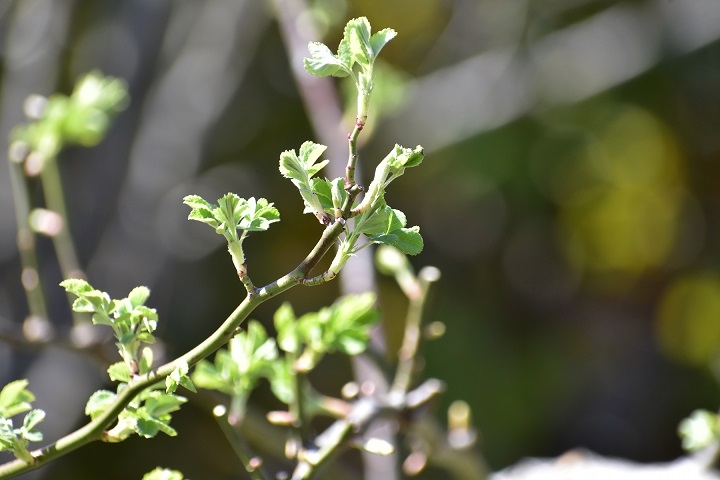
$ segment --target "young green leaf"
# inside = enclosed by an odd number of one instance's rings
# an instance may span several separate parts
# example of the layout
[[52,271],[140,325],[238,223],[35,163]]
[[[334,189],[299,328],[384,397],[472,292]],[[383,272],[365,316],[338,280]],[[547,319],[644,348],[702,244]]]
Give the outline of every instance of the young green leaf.
[[389,163],[394,170],[398,170],[417,166],[421,164],[424,158],[424,149],[420,146],[418,146],[414,149],[406,148],[396,145],[392,155],[389,157]]
[[270,224],[280,220],[280,216],[278,211],[273,205],[263,198],[256,200],[253,196],[245,202],[242,210],[242,214],[237,223],[238,228],[247,231],[263,231],[268,229]]
[[350,43],[349,39],[347,35],[347,29],[344,29],[344,34],[338,46],[337,56],[338,60],[342,62],[351,72],[355,62],[354,62],[351,51],[350,47]]
[[166,393],[170,394],[175,392],[179,385],[181,385],[191,391],[196,393],[196,388],[187,374],[189,370],[188,362],[183,362],[176,367],[173,371],[166,379]]
[[[387,205],[383,205],[372,212],[365,213],[357,218],[356,223],[356,230],[366,235],[375,235],[388,233],[391,224],[395,222],[390,218],[394,216],[394,210]],[[401,227],[405,225],[400,225]]]
[[60,282],[60,286],[64,288],[68,292],[78,296],[85,293],[92,291],[93,289],[86,280],[79,279],[67,279]]
[[216,230],[216,233],[223,235],[228,242],[239,240],[237,229],[248,231],[260,231],[267,230],[270,224],[279,221],[280,217],[278,210],[264,198],[256,199],[252,197],[246,200],[233,193],[228,193],[218,200],[218,206],[213,205],[196,195],[189,195],[184,198],[184,203],[192,208],[188,219],[206,223]]
[[288,405],[292,403],[295,395],[293,374],[292,374],[288,363],[283,361],[273,362],[272,372],[269,378],[271,389],[274,395],[282,402]]
[[110,365],[107,370],[109,376],[111,381],[125,382],[125,383],[129,382],[131,377],[130,370],[128,366],[125,362],[118,362]]
[[246,375],[252,377],[259,378],[266,375],[270,365],[277,357],[277,351],[274,339],[268,337],[266,331],[258,321],[249,321],[247,332],[242,332],[231,339],[229,343],[229,352],[233,360],[236,364],[241,375]]
[[[311,179],[311,188],[315,195],[319,201],[323,211],[332,214],[334,213],[332,194],[332,184],[329,180],[317,177]],[[306,203],[303,213],[314,213],[311,206]]]
[[14,429],[12,420],[0,416],[0,452],[13,449],[18,440],[17,436]]
[[370,338],[370,328],[379,317],[377,310],[373,308],[375,297],[372,293],[357,295],[350,295],[342,297],[330,306],[304,315],[297,320],[298,332],[306,348],[297,363],[302,365],[303,370],[308,371],[314,367],[324,354],[339,351],[351,355],[359,354],[366,349]]
[[214,365],[204,360],[198,363],[192,375],[193,381],[198,387],[218,390],[234,396],[244,395],[254,388],[259,379],[268,377],[272,369],[272,364],[276,361],[278,354],[274,339],[268,338],[267,334],[261,324],[255,321],[249,321],[247,331],[241,332],[230,340],[227,350],[220,350],[215,354]]
[[219,361],[218,355],[223,356],[219,351],[215,360],[216,364],[220,364],[221,368],[218,368],[207,360],[202,360],[196,365],[192,375],[192,380],[197,387],[204,388],[210,390],[215,390],[230,394],[233,392],[233,388],[228,382],[222,368],[224,362]]
[[310,58],[305,58],[303,62],[306,70],[313,75],[318,76],[329,76],[344,77],[351,73],[351,65],[346,63],[338,57],[332,54],[331,50],[324,44],[317,42],[311,42],[308,46],[308,50],[310,54]]
[[75,295],[78,297],[74,302],[72,306],[74,311],[78,312],[93,313],[92,320],[93,324],[113,325],[111,314],[115,307],[115,302],[111,300],[108,294],[92,288],[86,281],[77,279],[69,279],[59,283],[66,291]]
[[29,383],[27,379],[19,379],[11,382],[4,386],[0,393],[0,416],[8,418],[31,409],[31,402],[35,401],[35,396],[26,388]]
[[370,44],[370,25],[367,17],[360,17],[349,21],[346,25],[344,33],[349,42],[350,52],[353,60],[359,64],[366,67],[371,65],[374,60],[373,50]]
[[355,355],[364,351],[367,347],[370,337],[370,327],[379,319],[379,312],[374,308],[375,296],[372,292],[358,295],[350,295],[343,297],[334,303],[332,307],[332,319],[331,323],[334,337],[330,350],[336,349],[348,355]]
[[187,399],[183,397],[159,391],[151,391],[145,400],[143,408],[151,418],[163,419],[170,414],[178,410],[182,404],[186,403]]
[[228,193],[218,200],[218,208],[214,211],[216,218],[220,223],[217,228],[216,232],[222,229],[222,233],[228,241],[238,240],[237,231],[238,224],[242,217],[242,213],[246,206],[245,202],[240,197],[233,193]]
[[336,217],[338,217],[342,214],[341,209],[344,203],[347,196],[347,193],[344,187],[344,179],[339,177],[331,182],[331,196],[332,204]]
[[390,233],[378,235],[369,235],[369,237],[374,243],[390,245],[396,248],[402,252],[409,255],[417,255],[422,251],[424,244],[422,237],[419,232],[419,227],[416,226],[411,228],[402,228],[391,231]]
[[189,195],[184,197],[183,201],[186,205],[190,206],[191,210],[188,219],[197,221],[208,224],[214,229],[218,227],[221,222],[216,218],[215,207],[201,197],[196,195]]
[[39,409],[33,409],[24,418],[21,430],[23,438],[31,442],[39,442],[43,440],[43,434],[35,429],[36,426],[44,420],[46,415],[44,411]]
[[25,416],[21,428],[13,428],[13,424],[12,420],[0,415],[0,451],[10,450],[17,458],[29,463],[34,461],[34,457],[29,451],[27,447],[29,442],[38,442],[43,440],[43,434],[34,428],[45,418],[45,412],[41,410],[36,409],[31,411]]
[[28,124],[15,128],[11,134],[11,138],[26,145],[29,151],[35,152],[46,161],[54,160],[62,148],[68,144],[75,143],[87,146],[95,145],[102,139],[109,127],[111,119],[128,104],[124,81],[110,77],[104,77],[96,72],[91,72],[79,80],[71,96],[56,94],[48,98],[44,107],[36,116],[37,119]]
[[134,288],[127,297],[133,307],[137,307],[143,305],[149,296],[151,291],[146,287],[140,286]]
[[294,353],[299,350],[299,342],[297,334],[297,322],[292,308],[290,304],[286,302],[281,305],[276,311],[274,315],[274,325],[277,331],[277,342],[279,347],[285,352]]
[[384,197],[387,186],[394,180],[403,174],[406,168],[417,166],[421,163],[424,157],[423,149],[419,146],[414,149],[404,148],[399,145],[395,145],[394,149],[380,162],[376,168],[373,179],[361,203],[352,211],[359,213],[372,210],[385,203]]
[[372,35],[369,42],[371,46],[374,58],[376,58],[383,47],[391,40],[397,36],[397,32],[390,28],[386,28],[379,31]]
[[141,375],[146,373],[150,371],[152,367],[153,363],[153,358],[154,354],[152,349],[148,347],[144,347],[141,354],[140,361],[138,367],[138,371]]
[[290,179],[298,189],[305,204],[305,212],[310,212],[314,214],[321,223],[328,224],[329,220],[328,216],[324,213],[324,209],[317,195],[313,189],[311,178],[330,161],[326,160],[316,163],[319,158],[326,149],[326,146],[307,141],[302,144],[298,154],[293,150],[284,151],[280,156],[280,163],[279,170],[284,177]]
[[[156,436],[161,430],[161,423],[154,419],[148,418],[138,418],[135,425],[135,433],[142,437],[147,438],[152,438]],[[177,432],[173,429],[167,425],[167,429],[166,433],[170,436],[176,436]]]
[[93,393],[88,400],[85,407],[85,414],[89,416],[93,420],[103,413],[116,399],[116,394],[113,392],[105,390],[100,390]]
[[132,408],[127,408],[119,415],[117,425],[105,435],[108,441],[120,441],[135,433],[146,438],[154,437],[159,431],[171,436],[176,436],[176,431],[168,424],[171,420],[171,413],[179,409],[181,404],[186,402],[185,398],[155,390],[142,392],[131,404]]

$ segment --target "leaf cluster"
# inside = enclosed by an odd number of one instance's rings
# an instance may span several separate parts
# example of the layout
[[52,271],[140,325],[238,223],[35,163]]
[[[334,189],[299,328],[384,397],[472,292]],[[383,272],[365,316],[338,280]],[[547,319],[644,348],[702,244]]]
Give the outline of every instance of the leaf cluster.
[[[209,225],[219,234],[224,236],[228,244],[228,248],[237,271],[245,273],[245,255],[241,244],[249,232],[267,230],[271,224],[280,220],[280,214],[273,204],[262,198],[256,200],[254,197],[244,199],[233,193],[229,193],[217,200],[217,205],[212,204],[197,195],[188,195],[182,201],[192,209],[187,219],[198,221]],[[243,231],[239,236],[238,231]]]
[[274,339],[270,338],[261,324],[256,321],[250,321],[246,330],[233,337],[228,344],[228,348],[219,350],[214,357],[214,362],[203,360],[198,363],[192,375],[193,382],[199,387],[207,389],[216,390],[231,396],[231,415],[238,420],[244,418],[246,404],[250,394],[262,378],[272,379],[274,374],[275,362],[279,356]]
[[291,306],[285,302],[274,314],[274,323],[278,333],[278,344],[283,351],[299,356],[294,368],[303,371],[311,371],[326,353],[340,352],[349,355],[357,355],[365,350],[369,342],[370,329],[379,318],[378,311],[374,308],[375,294],[367,292],[363,294],[343,296],[332,305],[296,318]]
[[[354,225],[345,224],[345,237],[329,270],[332,274],[336,274],[353,254],[371,243],[391,245],[406,254],[415,255],[422,251],[423,241],[417,226],[408,228],[405,214],[388,206],[385,199],[386,188],[393,181],[403,175],[406,169],[420,165],[424,157],[423,149],[419,146],[413,149],[396,146],[377,166],[374,177],[362,201],[353,205],[352,213],[356,216]],[[313,176],[329,161],[316,162],[327,146],[305,141],[297,154],[293,149],[283,152],[280,157],[280,172],[298,188],[305,205],[304,213],[313,213],[321,223],[329,224],[342,215],[341,209],[347,197],[347,193],[344,188],[344,179],[339,177],[332,180]],[[358,247],[358,242],[363,234],[370,242]]]
[[[25,461],[31,462],[33,458],[28,449],[29,442],[38,442],[43,440],[43,434],[36,429],[37,425],[45,419],[45,411],[38,409],[32,409],[31,402],[35,400],[34,395],[27,389],[28,381],[23,379],[10,382],[0,392],[0,451],[11,451],[16,457]],[[28,411],[20,427],[15,428],[11,417]]]
[[[249,395],[262,379],[268,380],[275,397],[287,404],[293,403],[296,392],[294,385],[298,373],[306,373],[313,369],[325,354],[338,351],[349,355],[356,355],[366,350],[370,336],[370,329],[379,317],[373,306],[375,298],[372,293],[360,295],[351,295],[340,298],[332,306],[296,318],[289,304],[282,305],[275,313],[274,322],[278,334],[277,341],[269,336],[260,322],[250,321],[247,330],[236,335],[229,343],[228,348],[217,352],[213,362],[205,360],[198,363],[192,375],[193,383],[199,387],[223,392],[231,396],[231,415],[238,419],[243,418]],[[281,356],[279,350],[285,352]]]
[[[73,311],[91,313],[93,324],[111,326],[117,341],[118,352],[124,361],[110,365],[108,372],[110,379],[119,382],[118,392],[125,388],[135,375],[148,373],[153,367],[153,353],[151,348],[142,345],[156,342],[153,333],[157,327],[158,316],[155,310],[144,305],[151,293],[147,287],[136,287],[124,299],[113,299],[105,292],[94,289],[86,280],[70,279],[61,282],[61,286],[77,297],[72,306]],[[172,394],[180,384],[195,392],[187,373],[189,369],[187,363],[179,363],[165,381],[166,392],[158,390],[159,385],[140,392],[119,415],[116,426],[106,434],[105,441],[120,442],[133,433],[147,438],[155,436],[160,431],[172,436],[177,433],[169,424],[172,412],[176,411],[187,399]],[[101,390],[94,393],[87,402],[85,412],[93,421],[115,402],[117,394],[107,390]]]
[[93,288],[87,281],[79,279],[68,279],[59,284],[68,292],[78,296],[72,305],[73,311],[91,313],[93,324],[110,326],[113,330],[117,343],[118,351],[124,362],[111,365],[108,370],[111,379],[126,382],[134,375],[147,373],[152,366],[152,350],[146,347],[139,353],[142,344],[151,344],[156,342],[153,333],[157,327],[158,315],[156,310],[144,305],[150,294],[149,288],[140,286],[133,289],[126,298],[114,300],[107,293]]
[[[327,147],[307,140],[301,146],[298,153],[293,150],[288,150],[281,153],[279,169],[281,174],[286,178],[291,179],[292,183],[298,188],[305,205],[304,213],[313,213],[321,223],[327,224],[331,221],[327,213],[334,214],[336,210],[332,209],[326,213],[328,196],[323,195],[325,203],[321,202],[319,194],[320,185],[326,186],[326,182],[318,178],[313,178],[330,160],[317,161]],[[340,209],[340,205],[332,206]]]
[[127,87],[123,81],[116,78],[103,76],[98,72],[91,72],[80,79],[71,95],[56,94],[46,99],[35,96],[36,112],[28,112],[37,119],[28,124],[16,128],[11,135],[12,140],[23,142],[28,150],[35,152],[45,159],[54,158],[65,144],[79,144],[85,146],[94,146],[103,138],[109,127],[112,118],[126,107],[128,102]]
[[[189,363],[207,356],[219,345],[214,339],[223,339],[259,304],[296,284],[313,285],[335,276],[350,257],[371,243],[389,245],[406,254],[418,254],[424,245],[418,227],[407,228],[406,214],[387,205],[384,192],[390,183],[423,160],[423,148],[408,149],[398,145],[380,162],[367,192],[356,198],[364,190],[355,184],[356,140],[364,125],[373,84],[373,67],[380,51],[397,33],[389,28],[372,34],[368,20],[362,16],[348,22],[336,54],[322,43],[310,43],[305,68],[313,75],[353,78],[358,91],[358,112],[355,130],[349,137],[350,153],[346,178],[327,179],[316,176],[329,160],[319,160],[327,147],[313,142],[304,142],[297,153],[289,149],[280,155],[279,172],[297,187],[304,204],[304,213],[312,213],[323,225],[329,225],[315,249],[298,268],[265,289],[256,289],[248,277],[243,242],[250,232],[267,230],[271,224],[280,220],[279,212],[267,199],[243,198],[230,192],[213,204],[194,194],[183,198],[191,210],[187,218],[207,224],[226,239],[235,268],[249,295],[211,342],[204,342],[189,354],[153,371],[153,351],[148,345],[154,343],[158,319],[157,311],[145,305],[151,291],[145,287],[135,287],[125,298],[113,299],[84,280],[67,279],[60,286],[77,297],[72,304],[73,311],[91,314],[92,324],[112,327],[121,361],[108,367],[109,379],[119,382],[115,391],[101,390],[92,394],[85,407],[85,414],[104,429],[112,420],[109,415],[122,408],[113,427],[102,434],[105,441],[118,443],[135,434],[149,439],[161,432],[173,437],[176,433],[169,421],[187,399],[174,394],[180,385],[195,392],[194,381],[199,387],[217,390],[231,396],[230,418],[243,419],[249,395],[264,378],[278,399],[287,404],[295,426],[301,426],[318,411],[344,416],[311,387],[307,375],[326,355],[336,352],[354,356],[366,350],[370,340],[370,329],[379,318],[373,293],[344,296],[328,307],[297,317],[289,304],[282,305],[273,317],[278,340],[272,338],[261,324],[254,321],[230,340],[226,349],[217,350],[213,362],[200,360],[191,376]],[[35,121],[16,129],[13,134],[26,158],[31,151],[46,160],[55,158],[65,144],[95,145],[106,132],[111,118],[128,104],[123,81],[93,73],[83,78],[70,96],[57,95],[36,101]],[[8,384],[0,393],[0,450],[10,450],[29,465],[35,460],[27,449],[28,442],[43,440],[36,427],[46,416],[42,410],[32,410],[33,397],[24,379]],[[337,253],[326,273],[310,279],[307,275],[334,243],[339,241]],[[176,471],[157,469],[143,477],[147,480],[182,480],[182,475]],[[69,450],[93,439],[88,435],[61,446],[48,446]],[[20,428],[14,428],[11,417],[29,411]]]
[[[124,440],[134,433],[146,438],[151,438],[162,432],[169,436],[174,436],[178,433],[170,426],[171,414],[179,409],[181,405],[187,401],[184,397],[153,389],[147,389],[137,395],[119,415],[117,423],[112,429],[105,433],[105,441],[113,443]],[[117,394],[107,390],[99,390],[92,394],[85,407],[85,412],[93,421],[115,402]],[[126,384],[120,384],[119,390],[125,389]]]
[[423,247],[423,241],[419,231],[419,227],[406,228],[407,221],[404,213],[388,206],[385,199],[385,192],[388,185],[393,181],[403,175],[406,169],[419,165],[424,157],[423,149],[419,146],[414,149],[405,148],[395,144],[394,149],[380,162],[376,168],[374,177],[363,200],[354,211],[360,213],[356,218],[354,235],[365,234],[373,243],[393,246],[405,254],[415,255],[421,252]]
[[310,58],[304,58],[304,68],[313,75],[318,76],[352,77],[362,97],[368,98],[373,88],[373,65],[379,53],[385,45],[397,35],[394,29],[386,28],[371,35],[371,27],[367,17],[360,17],[349,21],[346,25],[342,39],[335,55],[325,44],[318,42],[311,42],[308,46]]
[[228,242],[239,240],[238,230],[242,230],[244,237],[247,232],[268,230],[270,224],[280,220],[279,211],[263,197],[257,200],[253,197],[247,199],[241,198],[235,194],[229,193],[217,200],[217,205],[211,204],[198,195],[188,195],[183,200],[185,204],[192,208],[188,218],[207,224],[214,228],[217,233],[223,235]]

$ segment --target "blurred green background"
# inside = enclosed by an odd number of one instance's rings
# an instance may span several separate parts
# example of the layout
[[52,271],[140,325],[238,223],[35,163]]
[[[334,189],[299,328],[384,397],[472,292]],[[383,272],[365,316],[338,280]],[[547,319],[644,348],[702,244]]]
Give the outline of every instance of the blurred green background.
[[[426,249],[413,264],[438,266],[443,273],[426,319],[446,323],[447,334],[424,348],[425,373],[448,382],[439,418],[453,399],[469,402],[488,462],[495,471],[528,456],[556,456],[576,446],[640,461],[665,461],[680,455],[677,424],[695,408],[717,409],[720,398],[714,371],[720,338],[720,3],[716,0],[409,0],[387,1],[315,0],[294,22],[300,32],[314,22],[327,44],[336,46],[347,18],[364,15],[376,30],[392,26],[400,35],[383,50],[384,66],[361,153],[366,173],[396,144],[425,146],[426,162],[394,184],[389,201],[422,228]],[[11,126],[23,122],[22,103],[31,93],[69,92],[77,76],[94,69],[126,79],[133,99],[100,147],[66,150],[61,157],[74,235],[91,284],[120,298],[138,283],[149,286],[169,355],[183,352],[220,323],[241,298],[242,290],[219,237],[188,221],[182,196],[192,193],[215,199],[228,191],[274,200],[284,219],[268,233],[251,237],[246,244],[254,283],[263,285],[297,265],[321,231],[312,217],[302,215],[297,191],[277,171],[278,155],[315,136],[293,78],[290,64],[275,16],[275,2],[232,0],[6,0],[0,3],[0,141],[5,146]],[[240,466],[206,411],[196,402],[177,415],[178,438],[147,441],[135,438],[120,445],[93,445],[25,478],[51,479],[139,478],[158,464],[180,469],[191,479],[241,479]],[[90,392],[103,386],[103,370],[83,357],[55,349],[40,352],[0,345],[0,383],[27,376],[40,408],[47,409],[46,440],[53,440],[84,422],[82,407]],[[15,224],[6,166],[0,173],[0,323],[5,330],[21,324],[26,314],[15,244]],[[60,326],[70,322],[50,243],[39,243],[46,292]],[[400,342],[404,301],[391,281],[378,278],[390,351]],[[292,290],[286,297],[300,314],[332,302],[339,285]],[[321,387],[333,394],[351,373],[340,358],[318,376]],[[262,306],[254,317],[268,324],[280,300]],[[263,408],[268,396],[259,391],[255,402]],[[329,150],[333,160],[343,161],[345,152]],[[340,141],[350,127],[338,127]]]

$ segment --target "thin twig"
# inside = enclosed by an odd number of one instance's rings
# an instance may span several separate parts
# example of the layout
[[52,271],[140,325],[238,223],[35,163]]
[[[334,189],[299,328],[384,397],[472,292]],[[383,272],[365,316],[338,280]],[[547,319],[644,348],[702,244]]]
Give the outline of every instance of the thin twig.
[[86,278],[81,268],[69,227],[67,209],[63,191],[63,187],[58,166],[58,158],[53,158],[45,161],[40,174],[40,178],[47,208],[61,216],[62,224],[57,234],[51,236],[55,248],[63,279],[74,278]]
[[302,278],[325,256],[342,232],[342,225],[338,221],[324,229],[323,234],[311,252],[296,268],[276,281],[257,290],[255,295],[248,295],[228,317],[217,330],[195,347],[183,355],[145,374],[134,377],[118,395],[115,400],[103,413],[87,424],[50,445],[32,452],[35,462],[30,464],[18,459],[0,465],[0,479],[11,478],[35,469],[55,459],[65,455],[93,441],[102,440],[105,430],[115,421],[118,416],[137,395],[148,388],[152,387],[169,375],[180,365],[192,366],[208,356],[224,345],[235,335],[237,327],[262,303],[301,283]]
[[290,412],[293,416],[293,425],[299,433],[302,447],[305,447],[310,441],[309,417],[307,414],[307,409],[305,405],[305,395],[304,386],[306,381],[306,377],[304,373],[298,370],[296,366],[297,356],[295,353],[290,353],[287,360],[290,364],[289,367],[292,374],[293,393],[292,400],[289,406]]
[[[40,174],[40,178],[47,208],[60,216],[62,222],[58,231],[51,236],[63,279],[77,278],[84,279],[85,275],[81,269],[68,222],[69,217],[67,211],[57,157],[46,160]],[[73,324],[78,325],[87,321],[86,317],[77,312],[72,311]],[[74,300],[71,293],[65,292],[71,308]]]
[[361,131],[363,130],[366,119],[362,119],[357,117],[354,129],[348,136],[348,141],[349,155],[348,162],[346,167],[345,186],[346,191],[348,191],[356,185],[355,174],[356,167],[359,156],[357,148],[357,140]]
[[253,454],[249,446],[238,432],[235,426],[231,425],[228,418],[227,411],[224,406],[217,406],[213,411],[213,415],[223,433],[238,457],[241,461],[252,480],[268,480],[272,478],[270,477],[263,467],[261,459]]
[[398,353],[398,364],[391,390],[393,392],[399,392],[406,393],[410,388],[415,367],[417,361],[417,357],[421,336],[421,332],[422,320],[430,283],[419,279],[415,277],[414,282],[416,286],[416,293],[413,295],[408,295],[409,300],[409,304],[406,316],[405,326],[403,340],[401,347]]
[[[30,315],[43,319],[48,319],[46,304],[40,281],[36,249],[35,235],[29,224],[30,202],[28,190],[21,163],[26,155],[20,155],[11,151],[9,155],[10,178],[15,208],[15,214],[17,226],[17,242],[22,268],[21,281],[26,293]],[[16,155],[23,158],[14,158]]]
[[[290,62],[293,76],[316,137],[327,146],[330,158],[339,158],[344,146],[337,140],[343,137],[343,112],[334,83],[331,78],[309,76],[303,67],[303,58],[306,54],[308,42],[317,40],[319,35],[307,13],[307,2],[303,0],[273,0],[275,13]],[[353,262],[343,269],[340,278],[341,291],[345,294],[376,290],[373,273],[371,256],[367,251],[355,256]],[[365,118],[358,118],[353,132],[348,136],[349,159],[343,170],[342,163],[331,161],[327,168],[331,178],[345,176],[345,187],[349,197],[356,198],[363,189],[358,186],[357,149],[357,139],[361,130],[358,124],[364,124]],[[352,357],[357,383],[373,382],[377,394],[387,391],[386,377],[380,366],[365,356]],[[382,478],[388,480],[397,480],[396,468],[397,460],[394,456],[382,457],[364,453],[364,479]],[[370,351],[380,357],[386,350],[384,333],[379,325],[373,330]],[[392,434],[382,433],[390,430],[378,425],[377,434],[393,445],[397,442]],[[352,203],[349,209],[343,209],[342,217],[349,220],[352,216]],[[298,29],[298,18],[305,19],[302,30]],[[367,113],[358,111],[358,117]]]
[[314,477],[320,469],[324,467],[326,463],[340,452],[342,446],[347,444],[349,440],[353,435],[361,433],[377,415],[382,407],[374,398],[363,398],[354,403],[351,411],[346,418],[337,420],[316,439],[315,448],[306,450],[292,475],[291,480],[306,480]]

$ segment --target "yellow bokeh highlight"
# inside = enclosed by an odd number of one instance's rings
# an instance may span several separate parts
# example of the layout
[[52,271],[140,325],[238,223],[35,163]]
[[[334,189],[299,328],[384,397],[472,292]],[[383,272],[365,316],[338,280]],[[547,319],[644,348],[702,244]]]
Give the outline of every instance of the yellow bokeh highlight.
[[660,344],[665,354],[676,361],[693,365],[706,365],[716,358],[720,350],[720,277],[716,274],[695,274],[681,277],[668,286],[659,304],[657,314],[657,332]]
[[675,247],[679,216],[685,196],[682,159],[670,133],[654,116],[638,108],[624,106],[616,109],[593,129],[571,167],[562,174],[563,194],[560,203],[561,229],[565,236],[569,259],[576,269],[590,273],[611,273],[631,280],[649,269],[662,266]]

